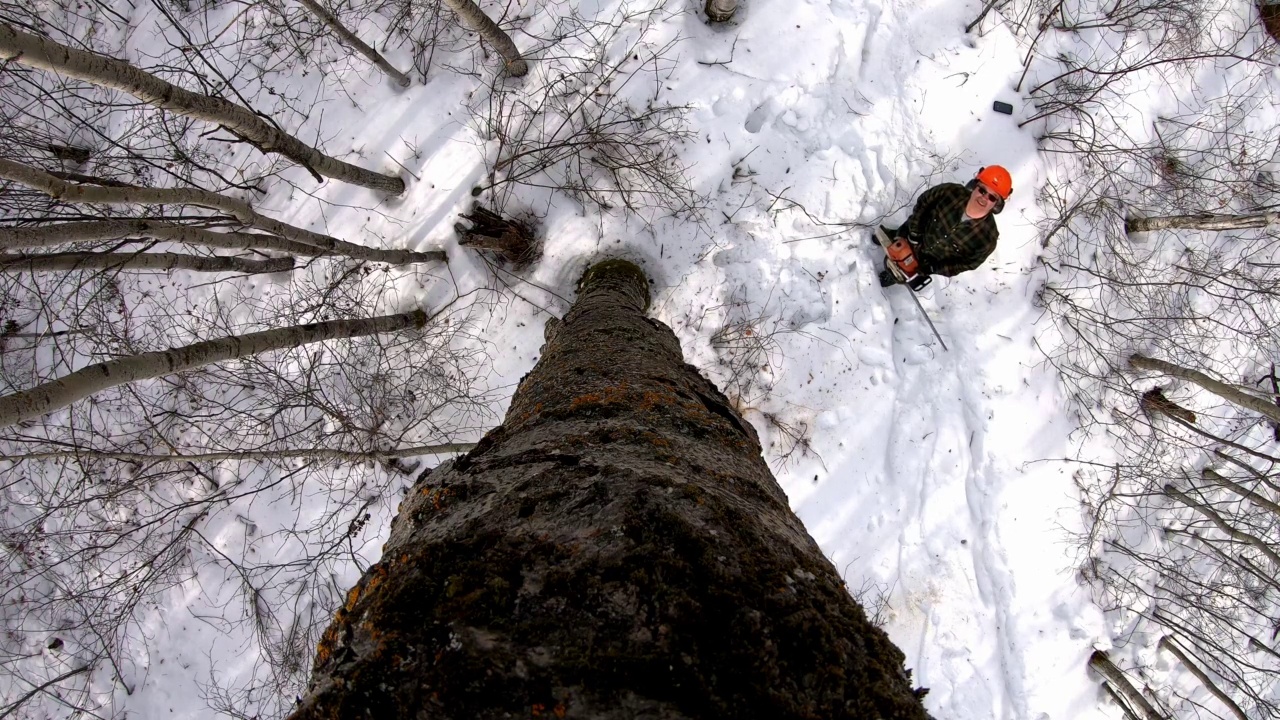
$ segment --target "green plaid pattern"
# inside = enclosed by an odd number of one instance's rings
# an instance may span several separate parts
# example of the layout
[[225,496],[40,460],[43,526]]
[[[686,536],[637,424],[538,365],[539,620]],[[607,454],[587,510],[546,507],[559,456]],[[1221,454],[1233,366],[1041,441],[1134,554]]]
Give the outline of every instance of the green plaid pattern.
[[965,186],[953,182],[932,187],[920,196],[910,217],[898,230],[898,236],[907,236],[915,245],[916,254],[924,273],[951,276],[976,268],[995,250],[999,232],[992,214],[981,219],[964,222],[962,218],[971,193]]

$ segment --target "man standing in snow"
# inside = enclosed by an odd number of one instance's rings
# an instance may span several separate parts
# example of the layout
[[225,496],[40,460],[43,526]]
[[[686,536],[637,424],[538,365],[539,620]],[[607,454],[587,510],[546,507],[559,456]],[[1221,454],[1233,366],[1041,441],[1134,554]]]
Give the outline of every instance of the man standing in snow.
[[[1001,166],[982,167],[968,184],[946,183],[930,188],[920,196],[911,215],[897,231],[884,228],[891,238],[902,238],[908,241],[918,264],[912,286],[920,287],[929,275],[951,276],[979,267],[996,248],[998,231],[994,216],[999,213],[1012,193],[1011,174]],[[890,259],[886,256],[884,270],[879,273],[880,286],[887,287],[899,282],[888,268]]]

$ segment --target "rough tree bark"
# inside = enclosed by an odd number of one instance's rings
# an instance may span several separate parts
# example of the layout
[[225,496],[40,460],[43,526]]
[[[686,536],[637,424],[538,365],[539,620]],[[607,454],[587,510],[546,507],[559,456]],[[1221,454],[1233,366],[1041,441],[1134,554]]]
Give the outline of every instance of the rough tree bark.
[[519,385],[505,419],[467,455],[420,476],[400,506],[381,558],[352,589],[318,646],[310,689],[291,719],[346,718],[652,718],[927,718],[898,649],[868,618],[793,512],[763,460],[757,435],[710,382],[683,361],[678,341],[668,327],[646,317],[648,284],[640,268],[622,261],[607,261],[590,268],[564,321],[549,320],[540,361]]
[[704,11],[711,22],[726,22],[732,19],[737,9],[737,0],[706,0],[704,7]]
[[420,252],[368,248],[290,225],[259,214],[246,202],[217,193],[195,188],[164,188],[106,187],[68,183],[42,170],[0,158],[0,178],[14,181],[65,202],[116,205],[193,205],[226,213],[247,226],[254,227],[295,242],[313,246],[326,252],[362,260],[399,264],[444,261],[447,255],[441,251]]
[[1263,228],[1280,220],[1280,213],[1271,212],[1240,215],[1219,215],[1207,213],[1191,215],[1140,217],[1127,218],[1125,228],[1127,233],[1149,232],[1170,229],[1179,229],[1209,231],[1219,231],[1240,229]]
[[384,72],[401,87],[408,87],[411,83],[410,78],[390,64],[385,58],[372,47],[365,43],[342,23],[336,16],[316,0],[298,0],[302,5],[315,15],[346,44],[358,52]]
[[379,191],[398,195],[404,192],[405,184],[400,177],[370,171],[331,157],[304,143],[248,109],[222,99],[184,90],[121,60],[69,48],[49,39],[22,32],[0,21],[0,58],[125,92],[150,104],[178,114],[223,126],[263,152],[277,153],[294,161],[316,174]]
[[506,72],[511,76],[520,77],[528,73],[528,65],[509,35],[487,16],[479,6],[471,0],[443,0],[453,10],[463,24],[479,33],[482,39],[492,44],[504,60]]
[[1241,407],[1269,418],[1273,421],[1280,422],[1280,408],[1272,404],[1268,399],[1245,392],[1234,386],[1214,379],[1199,371],[1182,367],[1172,363],[1147,357],[1139,354],[1135,354],[1129,357],[1129,364],[1136,369],[1158,372],[1188,381]]
[[256,259],[222,256],[197,256],[173,253],[115,253],[69,252],[49,254],[0,254],[0,272],[15,273],[108,269],[121,270],[165,270],[184,269],[202,272],[272,273],[293,270],[296,261],[291,257]]
[[356,320],[339,320],[281,328],[197,343],[164,351],[144,353],[92,365],[28,390],[0,397],[0,428],[49,413],[107,388],[139,380],[154,378],[210,364],[275,350],[327,340],[396,332],[425,325],[428,318],[422,309],[409,312]]

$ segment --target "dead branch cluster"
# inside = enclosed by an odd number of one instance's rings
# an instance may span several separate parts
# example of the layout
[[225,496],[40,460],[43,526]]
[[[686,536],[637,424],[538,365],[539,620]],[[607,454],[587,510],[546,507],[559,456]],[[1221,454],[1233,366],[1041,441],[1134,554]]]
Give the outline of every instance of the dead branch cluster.
[[[1083,428],[1116,448],[1118,460],[1099,464],[1082,459],[1077,476],[1086,528],[1078,538],[1084,559],[1080,570],[1119,629],[1109,653],[1096,653],[1090,664],[1112,697],[1130,718],[1280,718],[1280,584],[1280,475],[1280,392],[1269,380],[1280,354],[1280,261],[1274,217],[1278,201],[1273,162],[1280,128],[1271,109],[1270,78],[1276,50],[1249,2],[1222,7],[1192,0],[1110,3],[1014,0],[994,7],[1027,41],[1026,71],[1033,107],[1022,124],[1035,126],[1052,168],[1039,198],[1049,215],[1041,228],[1047,281],[1039,294],[1057,334],[1041,343],[1049,362],[1061,373]],[[1155,89],[1178,102],[1151,114],[1146,93]]]
[[[279,717],[305,681],[317,635],[331,616],[350,566],[367,552],[362,529],[372,512],[385,525],[416,462],[403,460],[403,447],[418,455],[457,451],[453,437],[478,435],[489,422],[487,398],[480,389],[488,362],[469,333],[471,306],[460,303],[419,330],[311,344],[113,388],[60,414],[14,426],[0,437],[6,464],[0,531],[8,568],[0,581],[0,672],[15,688],[53,678],[72,665],[97,668],[75,691],[76,708],[95,712],[117,683],[127,688],[144,676],[131,659],[149,642],[142,625],[167,594],[182,585],[196,615],[208,617],[219,637],[259,651],[250,674],[221,674],[206,680],[209,703],[260,717]],[[80,287],[39,287],[5,293],[14,317],[38,317],[51,309],[67,324],[65,334],[5,332],[0,370],[6,390],[53,376],[88,351],[130,355],[197,337],[241,334],[257,326],[362,317],[381,303],[398,303],[394,272],[360,263],[323,261],[296,273],[296,282],[264,294],[246,284],[218,283],[210,292],[181,294],[141,276],[97,274]],[[207,534],[230,521],[243,531],[230,538]],[[219,608],[243,607],[229,616]],[[40,356],[61,358],[53,366]]]
[[586,206],[623,212],[649,222],[665,216],[690,217],[700,215],[706,200],[693,188],[677,151],[691,133],[684,119],[689,108],[667,104],[662,97],[663,82],[673,68],[677,39],[653,40],[656,23],[668,10],[663,3],[639,11],[625,6],[612,21],[587,20],[570,13],[544,42],[539,69],[517,86],[496,82],[471,110],[479,133],[492,148],[492,169],[485,185],[477,190],[499,213],[508,210],[518,188],[563,192]]

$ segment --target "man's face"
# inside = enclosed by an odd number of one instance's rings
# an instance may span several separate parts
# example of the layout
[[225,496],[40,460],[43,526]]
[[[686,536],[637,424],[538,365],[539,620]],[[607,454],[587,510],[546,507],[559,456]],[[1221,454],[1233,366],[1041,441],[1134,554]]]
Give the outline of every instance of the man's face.
[[966,208],[966,214],[970,217],[976,219],[984,217],[990,213],[995,205],[999,200],[998,194],[989,189],[984,185],[978,182],[972,192]]

